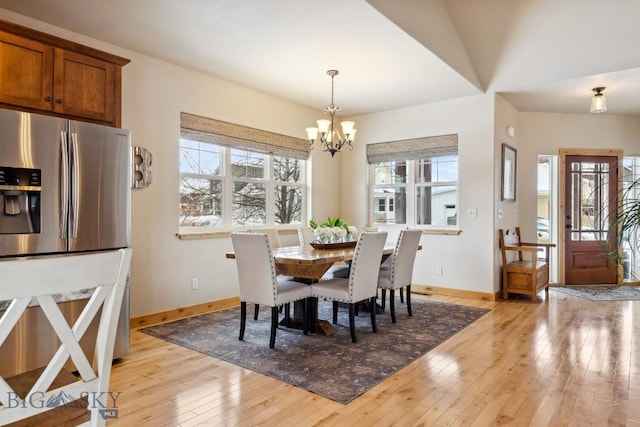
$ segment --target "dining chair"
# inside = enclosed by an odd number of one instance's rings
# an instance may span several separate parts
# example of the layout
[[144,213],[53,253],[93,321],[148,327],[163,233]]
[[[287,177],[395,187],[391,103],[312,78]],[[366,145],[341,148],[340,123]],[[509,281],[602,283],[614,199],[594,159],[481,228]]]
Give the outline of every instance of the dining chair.
[[[331,266],[323,276],[322,280],[325,280],[337,277],[347,278],[349,274],[349,265],[343,263],[339,263]],[[310,227],[298,227],[297,232],[299,240],[301,246],[307,246],[315,240],[315,235],[313,229]]]
[[386,290],[390,290],[390,310],[392,323],[396,323],[395,302],[395,290],[406,288],[406,300],[408,315],[412,317],[411,300],[411,284],[415,259],[419,245],[422,231],[405,229],[400,231],[393,253],[389,258],[389,268],[381,266],[378,278],[378,287],[382,289],[382,307],[384,308],[386,304]]
[[298,227],[297,228],[297,233],[300,245],[300,246],[304,246],[308,245],[315,240],[315,235],[312,227],[304,227],[300,226]]
[[289,315],[290,303],[304,299],[304,304],[301,304],[304,334],[307,335],[306,309],[307,299],[311,294],[311,287],[305,283],[295,281],[291,277],[277,276],[271,243],[268,235],[263,233],[232,232],[231,237],[234,250],[239,280],[240,296],[240,311],[241,319],[239,340],[243,340],[246,322],[246,311],[247,303],[255,304],[254,321],[258,319],[259,305],[265,305],[271,307],[271,327],[269,347],[274,348],[276,333],[278,326],[278,306],[285,305],[285,322],[289,323]]
[[349,308],[349,325],[352,342],[357,343],[355,324],[355,314],[356,304],[362,301],[369,300],[371,304],[371,321],[373,333],[377,332],[375,303],[377,296],[377,279],[387,233],[383,232],[361,233],[356,244],[348,278],[342,278],[338,277],[310,285],[312,297],[324,298],[333,302],[333,324],[337,323],[338,302],[347,303]]
[[269,238],[270,243],[272,249],[277,249],[281,247],[281,244],[277,230],[278,229],[272,228],[261,228],[257,229],[248,229],[247,232],[252,233],[266,233]]
[[[113,398],[109,393],[110,375],[118,321],[131,259],[132,249],[111,251],[69,256],[56,256],[33,259],[14,259],[0,261],[0,301],[11,301],[0,319],[0,347],[29,307],[38,306],[43,317],[48,321],[61,344],[56,353],[44,368],[5,378],[0,375],[0,425],[23,421],[30,425],[40,425],[69,415],[69,410],[80,408],[81,415],[75,421],[90,418],[91,426],[104,426],[106,418],[117,416],[117,408],[109,407]],[[71,326],[64,317],[57,302],[58,296],[78,293],[91,294],[76,323]],[[83,341],[84,348],[79,344],[93,320],[99,322],[95,341]],[[64,368],[70,358],[73,365],[71,372]],[[33,330],[34,334],[45,332]],[[77,376],[70,374],[75,369]]]

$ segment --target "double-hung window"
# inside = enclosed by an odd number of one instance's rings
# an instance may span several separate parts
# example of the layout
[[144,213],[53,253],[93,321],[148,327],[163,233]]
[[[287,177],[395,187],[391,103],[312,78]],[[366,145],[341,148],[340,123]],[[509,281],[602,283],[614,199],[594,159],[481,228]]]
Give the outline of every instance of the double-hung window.
[[458,178],[457,135],[438,136],[371,144],[367,146],[367,155],[370,165],[372,212],[371,223],[375,225],[394,224],[440,228],[457,226]]
[[271,226],[289,224],[302,224],[305,218],[305,167],[309,149],[307,141],[188,114],[182,112],[181,119],[180,159],[180,188],[179,225],[180,233],[207,232],[246,226]]
[[180,228],[209,227],[222,227],[222,213],[224,165],[224,159],[222,147],[210,143],[181,138],[180,145],[180,224]]

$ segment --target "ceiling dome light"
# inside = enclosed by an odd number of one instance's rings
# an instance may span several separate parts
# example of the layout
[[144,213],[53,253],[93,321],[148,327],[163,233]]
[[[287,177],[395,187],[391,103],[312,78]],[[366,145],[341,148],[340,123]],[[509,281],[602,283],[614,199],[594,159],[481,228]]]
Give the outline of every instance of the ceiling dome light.
[[596,92],[591,101],[590,113],[601,113],[607,111],[606,100],[602,92],[604,91],[605,87],[597,87],[592,89],[595,93]]

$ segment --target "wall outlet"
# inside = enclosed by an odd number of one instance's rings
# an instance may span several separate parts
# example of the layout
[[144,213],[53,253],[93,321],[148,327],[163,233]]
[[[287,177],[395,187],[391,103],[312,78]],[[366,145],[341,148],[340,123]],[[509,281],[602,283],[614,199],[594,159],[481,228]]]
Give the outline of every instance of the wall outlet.
[[191,289],[193,290],[197,290],[198,288],[199,282],[198,278],[192,278],[191,281]]
[[442,275],[443,273],[443,267],[441,266],[437,266],[436,269],[436,275]]

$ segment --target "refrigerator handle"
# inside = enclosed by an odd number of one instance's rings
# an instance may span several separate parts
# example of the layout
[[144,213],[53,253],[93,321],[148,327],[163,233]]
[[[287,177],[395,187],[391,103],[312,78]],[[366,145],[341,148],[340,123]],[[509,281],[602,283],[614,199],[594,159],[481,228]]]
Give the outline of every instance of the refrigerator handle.
[[60,164],[61,166],[59,171],[60,183],[59,202],[60,204],[60,215],[59,219],[60,233],[59,238],[64,239],[68,238],[66,234],[69,209],[69,164],[68,151],[67,134],[65,131],[61,131],[60,156]]
[[72,187],[71,192],[72,201],[71,224],[70,223],[71,231],[71,238],[77,238],[79,209],[79,179],[78,156],[78,146],[77,133],[71,132],[71,139],[72,144],[71,151],[71,157],[72,165],[71,169],[72,173],[71,183]]

